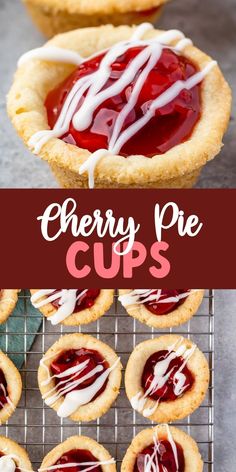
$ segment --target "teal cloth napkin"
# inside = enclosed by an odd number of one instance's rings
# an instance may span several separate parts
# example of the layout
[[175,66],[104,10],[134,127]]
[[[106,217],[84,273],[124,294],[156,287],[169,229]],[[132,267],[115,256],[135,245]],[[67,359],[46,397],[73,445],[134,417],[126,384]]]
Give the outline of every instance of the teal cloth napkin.
[[0,325],[0,349],[7,354],[18,368],[22,367],[24,360],[24,352],[30,350],[42,322],[42,316],[38,310],[34,308],[30,301],[30,293],[27,289],[21,292],[15,309],[8,319],[6,323]]

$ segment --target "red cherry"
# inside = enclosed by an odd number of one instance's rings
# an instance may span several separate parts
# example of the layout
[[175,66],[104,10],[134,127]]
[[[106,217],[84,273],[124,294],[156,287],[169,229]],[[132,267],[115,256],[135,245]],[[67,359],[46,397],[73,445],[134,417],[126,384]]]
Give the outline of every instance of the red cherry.
[[[169,104],[156,111],[155,117],[141,130],[126,143],[121,150],[120,154],[126,157],[133,154],[142,154],[147,157],[151,157],[156,154],[163,154],[173,147],[187,140],[190,136],[200,116],[201,107],[200,92],[200,84],[189,91],[183,91]],[[185,80],[198,71],[195,65],[187,59],[165,47],[160,58],[148,77],[141,91],[136,105],[130,113],[126,120],[125,127],[133,123],[145,114],[152,101],[178,80]],[[119,94],[107,100],[98,107],[94,114],[92,126],[83,131],[76,131],[71,122],[69,132],[61,138],[66,142],[93,152],[102,148],[107,148],[117,116],[126,104],[128,99],[139,76],[139,72],[132,82]],[[45,104],[47,110],[49,126],[52,128],[57,120],[66,97],[77,80],[83,76],[87,75],[97,69],[104,55],[102,54],[96,58],[90,59],[81,65],[61,84],[49,93],[46,99]],[[126,67],[144,47],[132,47],[112,64],[111,75],[104,88],[118,80]],[[78,109],[83,100],[78,105]]]

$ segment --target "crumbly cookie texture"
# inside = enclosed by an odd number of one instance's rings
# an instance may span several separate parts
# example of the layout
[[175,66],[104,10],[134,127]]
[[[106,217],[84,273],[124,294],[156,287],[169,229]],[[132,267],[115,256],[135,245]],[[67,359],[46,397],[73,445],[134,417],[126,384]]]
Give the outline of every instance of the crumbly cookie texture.
[[14,309],[16,305],[18,298],[18,294],[20,291],[20,289],[3,289],[1,290],[0,291],[0,324],[4,323],[8,318]]
[[[164,154],[148,158],[141,155],[135,155],[127,157],[106,155],[98,163],[95,170],[95,186],[109,188],[136,188],[192,187],[202,167],[219,153],[222,146],[222,138],[229,122],[231,103],[231,94],[230,89],[218,66],[214,66],[204,79],[201,85],[202,110],[200,119],[196,125],[192,134],[188,140],[174,147]],[[68,65],[35,60],[31,60],[20,67],[16,73],[13,85],[8,96],[8,113],[18,133],[27,145],[32,135],[38,131],[48,129],[47,117],[44,102],[48,92],[64,80],[75,68]],[[59,139],[55,138],[45,144],[40,151],[40,157],[48,162],[62,187],[88,187],[88,182],[87,174],[79,175],[80,166],[87,160],[90,155],[89,151],[66,143]],[[47,43],[45,47],[53,45],[59,47],[73,50],[79,52],[83,57],[87,57],[131,37],[134,27],[125,26],[117,27],[108,25],[95,28],[87,28],[74,31],[57,36]],[[183,55],[196,63],[201,70],[209,61],[210,57],[195,47],[190,45],[185,48]],[[144,38],[150,38],[161,34],[161,30],[152,30],[145,34]]]
[[121,12],[123,13],[133,11],[145,11],[159,6],[165,3],[168,0],[130,0],[128,1],[120,0],[55,0],[26,0],[30,3],[34,5],[38,5],[44,7],[47,9],[53,8],[55,12],[62,10],[67,11],[71,13],[81,13],[89,15],[91,14],[102,13],[104,14]]
[[163,4],[169,0],[142,0],[133,2],[117,1],[102,1],[96,2],[92,0],[88,2],[74,0],[69,0],[65,2],[62,0],[53,1],[47,0],[23,0],[24,3],[36,26],[42,31],[45,36],[49,38],[57,34],[73,30],[79,28],[99,26],[105,24],[111,24],[115,26],[130,24],[138,24],[144,21],[155,23],[161,14]]
[[[85,309],[74,313],[66,318],[60,323],[66,326],[77,326],[90,323],[95,321],[105,314],[108,311],[112,304],[114,299],[114,290],[108,289],[102,289],[99,294],[95,301],[94,305],[90,308]],[[48,303],[48,304],[40,308],[40,312],[47,318],[55,314],[57,310],[52,303]],[[30,289],[31,294],[35,293],[40,289]],[[41,298],[46,298],[45,296]]]
[[[141,322],[151,327],[158,328],[167,328],[171,327],[178,326],[187,322],[198,310],[202,302],[204,294],[204,290],[195,290],[197,291],[192,291],[182,304],[178,307],[169,313],[164,315],[155,315],[150,311],[142,304],[135,304],[127,306],[126,309],[127,313],[134,318],[138,319]],[[133,289],[119,289],[119,295],[123,295],[128,293]]]
[[[62,455],[71,450],[77,449],[81,449],[90,451],[100,462],[104,461],[108,461],[112,458],[108,451],[100,444],[93,439],[85,436],[72,436],[65,441],[60,444],[50,451],[45,457],[43,461],[39,470],[53,465],[59,460]],[[101,465],[102,472],[116,472],[116,468],[115,464],[111,464],[107,465]]]
[[[117,362],[118,358],[115,352],[108,345],[97,339],[89,335],[75,333],[62,336],[45,354],[44,359],[44,365],[49,368],[55,353],[55,358],[63,352],[67,350],[85,348],[98,351],[108,363],[110,367]],[[72,421],[91,421],[100,417],[107,412],[117,397],[119,393],[121,381],[121,372],[122,366],[120,361],[115,368],[110,372],[106,389],[94,400],[78,408],[76,412],[69,417]],[[43,385],[43,382],[48,379],[47,372],[45,368],[40,364],[38,371],[38,382],[42,397],[56,385],[53,378],[47,385]],[[64,399],[61,398],[53,404],[52,408],[57,412]]]
[[22,382],[20,374],[18,370],[13,363],[8,357],[7,355],[0,351],[0,369],[3,371],[7,384],[8,397],[10,398],[11,404],[6,403],[0,410],[0,424],[4,423],[11,417],[15,410],[17,406],[21,396],[22,392]]
[[33,471],[32,466],[27,453],[26,450],[14,441],[10,439],[3,436],[0,436],[0,454],[2,451],[4,455],[13,455],[15,456],[14,460],[18,468],[21,470]]
[[[152,428],[146,429],[140,432],[133,440],[126,453],[122,462],[121,472],[132,472],[136,461],[137,455],[153,443],[153,437],[157,436],[156,437],[160,440],[167,440],[167,429],[166,425],[159,425]],[[169,426],[170,432],[175,443],[179,444],[183,449],[185,464],[185,472],[203,472],[203,462],[196,443],[190,436],[178,428]]]
[[[184,418],[195,411],[201,404],[206,394],[209,383],[209,365],[203,353],[196,347],[195,351],[188,361],[187,366],[194,376],[194,383],[191,389],[185,392],[181,397],[177,398],[173,401],[160,402],[153,414],[147,418],[159,423],[167,423]],[[125,386],[127,395],[130,401],[139,392],[143,392],[141,384],[142,375],[146,362],[153,353],[163,350],[167,350],[171,345],[172,351],[177,349],[174,345],[177,341],[181,339],[183,344],[188,350],[194,346],[191,340],[183,338],[178,335],[163,335],[163,336],[145,341],[137,345],[130,357],[126,368],[125,377]],[[156,402],[152,399],[148,398],[146,403],[142,410],[141,415],[145,408],[151,408],[155,406]]]

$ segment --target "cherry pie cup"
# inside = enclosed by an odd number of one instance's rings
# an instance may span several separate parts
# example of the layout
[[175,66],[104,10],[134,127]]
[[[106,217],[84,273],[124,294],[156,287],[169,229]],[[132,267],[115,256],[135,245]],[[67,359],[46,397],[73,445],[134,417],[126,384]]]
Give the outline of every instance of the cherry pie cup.
[[165,32],[153,29],[149,23],[136,27],[107,25],[97,28],[78,29],[55,37],[42,48],[29,52],[21,58],[14,82],[8,97],[8,113],[18,133],[30,149],[48,163],[61,186],[67,188],[95,187],[102,188],[188,188],[194,185],[203,166],[220,152],[223,136],[229,122],[231,103],[231,91],[216,62],[194,46],[181,32],[174,30]]
[[12,440],[3,436],[0,436],[0,470],[4,470],[6,472],[11,471],[9,472],[33,471],[32,466],[27,453],[24,448],[23,448],[18,444]]
[[191,340],[182,337],[178,335],[165,335],[158,338],[151,339],[143,342],[136,346],[130,357],[126,368],[125,377],[125,386],[127,395],[133,408],[147,418],[159,423],[166,423],[181,419],[189,415],[200,406],[207,392],[209,381],[209,368],[208,363],[204,355]]
[[142,430],[133,440],[126,453],[121,466],[121,472],[145,472],[145,470],[156,470],[155,463],[158,461],[159,470],[178,472],[203,472],[203,462],[196,443],[190,436],[178,428],[166,425],[158,425],[153,428]]
[[6,422],[14,412],[17,406],[21,396],[22,390],[22,382],[21,377],[19,372],[11,360],[0,350],[0,425]]
[[31,289],[31,301],[34,307],[39,309],[46,318],[54,325],[61,323],[62,324],[68,326],[77,326],[93,322],[105,314],[107,310],[111,307],[114,297],[114,290],[102,289],[103,290],[95,289]]
[[112,405],[119,393],[121,378],[121,363],[115,352],[108,345],[93,337],[88,335],[75,333],[62,336],[46,353],[40,363],[38,374],[38,381],[40,390],[45,403],[56,411],[59,417],[64,418],[69,418],[74,421],[91,421],[98,418],[106,413]]
[[177,326],[187,322],[198,310],[202,302],[204,294],[204,290],[178,289],[171,290],[165,289],[119,289],[119,300],[125,308],[128,314],[134,318],[147,325],[154,328],[167,328]]
[[[70,469],[69,464],[78,464],[75,468],[75,470],[83,470],[89,468],[89,467],[97,472],[101,471],[104,472],[116,472],[115,462],[105,448],[93,439],[85,436],[72,436],[57,446],[46,455],[38,471],[44,471],[48,468],[58,465],[61,472],[66,472]],[[79,464],[84,463],[80,469]],[[88,466],[86,468],[86,462],[89,462]],[[65,464],[65,469],[61,466]]]
[[62,33],[79,28],[99,26],[106,24],[120,25],[131,24],[138,24],[144,21],[149,21],[154,23],[159,17],[163,6],[167,0],[131,0],[127,2],[120,0],[89,0],[85,2],[81,0],[69,0],[65,1],[61,0],[23,0],[23,1],[35,24],[47,37],[51,37],[58,33]]
[[1,289],[0,292],[0,324],[4,323],[8,318],[14,309],[18,300],[18,295],[19,289]]

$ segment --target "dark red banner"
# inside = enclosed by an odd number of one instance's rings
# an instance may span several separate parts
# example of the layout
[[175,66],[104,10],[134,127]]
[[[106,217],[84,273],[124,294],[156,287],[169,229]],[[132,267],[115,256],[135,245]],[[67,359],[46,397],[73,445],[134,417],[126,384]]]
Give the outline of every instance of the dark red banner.
[[75,190],[21,190],[0,190],[1,216],[1,287],[7,288],[24,287],[43,288],[56,287],[73,288],[91,286],[102,288],[120,287],[165,288],[181,287],[202,288],[236,288],[235,268],[236,264],[235,242],[236,238],[235,212],[236,190]]

